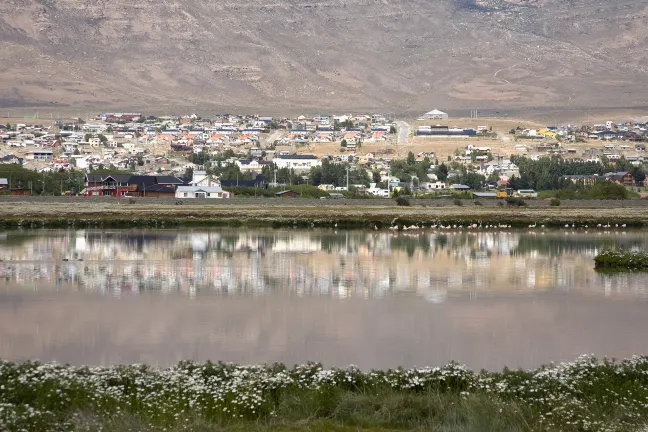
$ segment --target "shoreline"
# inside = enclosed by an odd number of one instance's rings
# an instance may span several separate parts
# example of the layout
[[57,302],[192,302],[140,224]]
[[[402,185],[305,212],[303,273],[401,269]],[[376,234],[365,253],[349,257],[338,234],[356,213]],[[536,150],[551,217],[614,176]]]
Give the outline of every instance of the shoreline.
[[141,364],[104,367],[76,367],[54,363],[0,361],[0,396],[4,396],[0,411],[0,429],[17,430],[132,430],[163,431],[200,430],[204,431],[283,430],[339,431],[428,430],[487,430],[564,431],[601,430],[612,431],[643,430],[647,422],[645,407],[648,396],[645,377],[648,366],[648,357],[638,357],[620,361],[581,356],[577,360],[527,371],[505,369],[500,372],[474,371],[456,363],[434,368],[395,369],[364,372],[353,366],[341,369],[325,369],[319,364],[297,365],[290,369],[281,364],[243,366],[227,363],[199,363],[184,361],[170,368],[160,369]]
[[182,205],[153,199],[130,202],[125,199],[101,200],[61,197],[14,198],[0,201],[0,227],[6,228],[25,227],[29,228],[96,227],[124,228],[131,227],[167,228],[172,227],[274,227],[365,229],[387,229],[395,224],[399,227],[417,225],[428,228],[438,225],[449,225],[466,228],[472,224],[527,228],[531,225],[550,227],[596,228],[598,224],[612,228],[616,225],[637,228],[648,226],[648,201],[565,201],[561,207],[550,207],[546,202],[536,201],[525,207],[498,206],[496,201],[485,202],[481,205],[474,205],[474,200],[467,200],[461,206],[439,200],[411,200],[412,206],[397,206],[394,200],[371,201],[357,200],[327,200],[245,199],[226,202],[186,202]]

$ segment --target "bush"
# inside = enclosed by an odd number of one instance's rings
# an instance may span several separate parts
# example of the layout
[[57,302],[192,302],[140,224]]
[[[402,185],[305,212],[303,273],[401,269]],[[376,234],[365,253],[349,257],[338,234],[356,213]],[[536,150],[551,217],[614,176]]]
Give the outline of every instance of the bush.
[[521,207],[526,206],[528,205],[524,199],[516,197],[507,197],[506,200],[507,205],[512,206],[516,206]]
[[550,201],[550,206],[560,206],[561,204],[561,203],[560,199],[556,198],[552,198]]
[[402,196],[398,196],[395,201],[398,206],[411,206],[410,200],[406,197]]
[[136,202],[135,198],[131,197],[128,199],[128,203],[131,204],[135,204]]
[[474,205],[477,206],[483,206],[483,203],[481,201],[477,200],[475,202],[474,200]]
[[459,199],[454,199],[453,202],[456,206],[463,206],[463,202]]
[[597,255],[594,260],[596,269],[603,269],[621,271],[643,270],[644,271],[648,270],[648,254],[641,252],[630,252],[622,251],[606,250]]

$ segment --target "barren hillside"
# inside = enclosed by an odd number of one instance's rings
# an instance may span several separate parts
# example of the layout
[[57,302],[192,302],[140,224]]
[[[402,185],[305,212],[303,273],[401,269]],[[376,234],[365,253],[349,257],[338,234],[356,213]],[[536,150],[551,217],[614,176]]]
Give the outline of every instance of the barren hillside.
[[0,106],[76,106],[121,108],[138,107],[161,110],[179,107],[254,108],[258,111],[286,111],[304,108],[373,109],[398,112],[434,108],[609,107],[648,106],[648,5],[645,0],[185,0],[2,0],[0,10]]

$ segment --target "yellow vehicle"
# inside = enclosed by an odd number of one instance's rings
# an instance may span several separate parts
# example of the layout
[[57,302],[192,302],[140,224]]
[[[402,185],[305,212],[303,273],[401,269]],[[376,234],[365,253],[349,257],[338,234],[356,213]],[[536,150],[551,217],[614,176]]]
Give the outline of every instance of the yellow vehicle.
[[496,192],[498,198],[506,198],[512,195],[512,189],[506,189],[504,190],[499,190]]

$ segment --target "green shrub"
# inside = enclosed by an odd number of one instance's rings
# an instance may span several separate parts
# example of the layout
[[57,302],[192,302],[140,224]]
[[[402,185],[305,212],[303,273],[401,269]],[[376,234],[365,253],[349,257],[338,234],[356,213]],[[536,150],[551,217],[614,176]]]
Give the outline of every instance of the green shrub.
[[483,203],[481,201],[477,200],[475,200],[474,203],[475,206],[483,206]]
[[512,206],[516,206],[521,207],[526,206],[528,205],[524,199],[517,197],[507,197],[506,200],[507,205]]
[[552,198],[550,201],[550,206],[560,206],[561,204],[561,203],[560,199],[556,198]]
[[406,197],[402,196],[398,196],[395,201],[398,206],[411,206],[410,200]]
[[611,250],[607,250],[598,254],[595,258],[595,268],[601,270],[631,271],[634,270],[648,270],[648,253],[638,252],[632,252]]
[[453,202],[456,206],[463,206],[463,202],[459,199],[454,199]]

